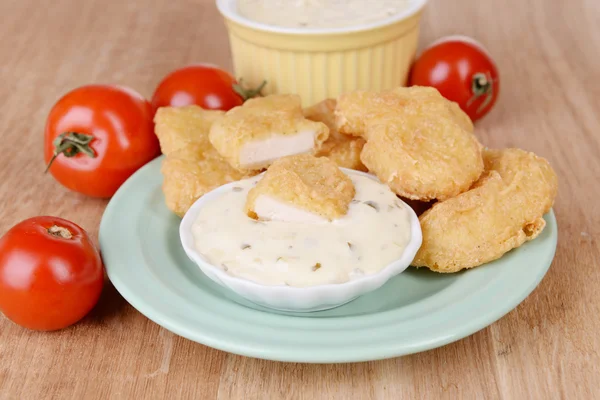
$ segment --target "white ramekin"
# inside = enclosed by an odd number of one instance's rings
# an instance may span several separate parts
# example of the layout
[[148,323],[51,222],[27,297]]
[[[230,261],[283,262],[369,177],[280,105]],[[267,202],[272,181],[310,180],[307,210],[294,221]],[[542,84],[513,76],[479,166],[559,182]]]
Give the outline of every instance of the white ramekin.
[[[376,274],[366,275],[345,283],[320,285],[302,288],[286,286],[273,286],[265,285],[229,275],[220,268],[209,263],[195,248],[192,226],[196,220],[199,212],[206,203],[230,190],[237,182],[233,182],[222,186],[206,194],[196,201],[185,215],[180,225],[180,237],[183,248],[190,259],[199,266],[203,273],[212,280],[222,286],[231,290],[240,296],[252,302],[262,306],[283,311],[308,312],[330,309],[347,303],[362,295],[375,290],[385,284],[388,280],[404,271],[411,263],[422,242],[422,234],[418,218],[412,209],[407,205],[410,215],[411,237],[401,257],[384,268]],[[376,179],[370,174],[341,168],[345,173],[366,176]]]

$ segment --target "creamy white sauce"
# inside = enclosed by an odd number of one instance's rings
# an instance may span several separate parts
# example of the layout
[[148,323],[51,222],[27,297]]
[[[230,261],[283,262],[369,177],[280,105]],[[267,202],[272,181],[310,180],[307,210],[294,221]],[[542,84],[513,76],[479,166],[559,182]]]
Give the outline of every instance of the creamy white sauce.
[[243,16],[254,21],[270,25],[282,27],[309,28],[322,28],[345,27],[376,22],[400,13],[410,4],[412,0],[238,0],[238,12]]
[[237,182],[231,190],[205,204],[202,208],[192,228],[196,248],[207,261],[234,276],[267,285],[285,285],[300,287],[347,282],[357,277],[377,273],[392,262],[400,258],[410,239],[410,215],[405,204],[386,186],[370,178],[356,174],[349,174],[356,188],[356,194],[345,216],[337,220],[313,223],[305,222],[255,221],[245,214],[244,209],[247,193],[262,177],[255,177]]

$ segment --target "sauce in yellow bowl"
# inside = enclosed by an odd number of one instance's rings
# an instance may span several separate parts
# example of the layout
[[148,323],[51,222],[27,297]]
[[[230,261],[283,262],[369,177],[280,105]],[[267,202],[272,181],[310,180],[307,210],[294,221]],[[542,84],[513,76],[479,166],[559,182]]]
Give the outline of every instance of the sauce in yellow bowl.
[[[383,1],[373,8],[374,2],[366,0],[348,0],[344,2],[337,0],[232,0],[217,0],[217,6],[225,19],[229,34],[235,75],[251,86],[257,86],[264,80],[269,81],[263,94],[280,93],[296,93],[300,95],[304,106],[350,91],[360,89],[380,90],[405,85],[410,67],[416,52],[421,14],[427,0],[409,0]],[[245,11],[244,5],[249,6],[253,3],[266,8],[272,3],[271,15],[251,7]],[[320,18],[307,20],[305,16],[318,14],[319,7],[325,7]],[[342,5],[355,7],[344,12]],[[396,5],[391,9],[386,8],[385,3]],[[370,11],[361,14],[361,6]],[[295,18],[289,17],[290,13],[298,14]]]

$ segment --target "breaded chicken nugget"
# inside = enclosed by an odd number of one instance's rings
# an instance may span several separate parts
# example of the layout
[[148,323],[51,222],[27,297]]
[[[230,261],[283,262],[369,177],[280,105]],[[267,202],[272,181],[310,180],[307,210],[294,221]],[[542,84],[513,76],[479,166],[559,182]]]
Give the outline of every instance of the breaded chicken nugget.
[[333,140],[325,142],[322,149],[317,154],[317,156],[326,157],[341,167],[366,172],[368,171],[367,167],[362,163],[360,156],[365,144],[364,138],[345,138],[340,140],[333,139]]
[[355,188],[350,178],[340,170],[336,164],[326,158],[303,154],[279,159],[271,165],[256,186],[249,191],[246,204],[246,211],[249,216],[256,219],[304,222],[318,222],[340,218],[347,213],[349,205],[355,194]]
[[338,131],[336,125],[335,109],[337,103],[335,99],[327,99],[303,109],[303,113],[304,117],[310,120],[324,123],[329,129],[329,139],[342,136]]
[[215,122],[211,128],[209,136],[210,141],[220,154],[235,168],[242,171],[247,170],[258,170],[268,167],[274,160],[285,156],[304,153],[315,154],[329,135],[329,130],[325,124],[304,119],[299,96],[295,95],[271,95],[264,97],[250,99],[241,106],[229,110],[222,119]]
[[164,178],[163,183],[163,190],[168,208],[179,216],[183,216],[194,202],[204,194],[224,184],[245,178],[248,176],[232,168],[210,145],[206,146],[198,143],[191,143],[186,146],[169,154],[164,160],[161,169]]
[[367,141],[361,154],[361,160],[368,169],[397,194],[408,199],[426,201],[435,199],[442,200],[453,197],[467,190],[480,176],[484,168],[481,153],[481,146],[473,134],[471,122],[456,104],[447,100],[434,88],[412,87],[396,89],[382,93],[356,92],[341,96],[336,107],[337,124],[341,132],[363,136]]
[[451,115],[457,124],[469,132],[473,132],[473,125],[470,119],[455,102],[445,100],[435,88],[414,86],[409,88],[401,87],[382,92],[360,91],[355,91],[343,95],[338,99],[335,112],[336,125],[340,133],[358,136],[366,136],[366,126],[374,121],[389,119],[401,111],[411,100],[425,107],[421,111],[434,115],[438,113],[442,115]]
[[335,124],[335,116],[334,112],[336,105],[336,99],[326,99],[326,100],[304,109],[304,116],[313,121],[323,122],[329,129],[329,137],[323,144],[321,148],[316,155],[326,157],[333,161],[340,167],[367,172],[367,168],[363,164],[360,159],[360,155],[365,143],[364,139],[339,133]]
[[191,143],[199,143],[205,146],[209,146],[208,136],[210,128],[215,121],[223,116],[225,112],[218,110],[205,110],[195,105],[180,107],[162,107],[158,109],[154,117],[155,127],[155,133],[159,140],[161,149],[163,154],[167,155]]
[[432,208],[420,216],[420,220],[423,234],[423,243],[412,264],[418,267],[426,267],[438,272],[456,272],[463,269],[475,267],[499,258],[507,252],[538,236],[544,228],[545,222],[542,217],[552,206],[557,193],[557,176],[546,160],[532,153],[517,149],[483,150],[486,172],[470,190],[446,201],[436,203]]

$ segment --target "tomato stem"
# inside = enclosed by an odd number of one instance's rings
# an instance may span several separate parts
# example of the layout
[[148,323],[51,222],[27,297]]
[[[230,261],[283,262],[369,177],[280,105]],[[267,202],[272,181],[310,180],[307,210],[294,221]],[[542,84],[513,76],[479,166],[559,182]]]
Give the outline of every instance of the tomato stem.
[[247,89],[243,87],[243,78],[239,78],[239,83],[233,85],[233,89],[237,94],[241,96],[244,101],[255,97],[262,96],[262,91],[268,82],[265,79],[257,88],[251,89]]
[[47,229],[48,233],[53,236],[58,237],[65,239],[71,239],[73,235],[72,234],[67,228],[58,226],[59,225],[54,225]]
[[61,154],[68,158],[73,157],[80,153],[85,154],[90,157],[95,158],[96,154],[90,146],[90,142],[95,138],[91,135],[74,132],[64,132],[54,139],[53,143],[54,149],[54,153],[47,166],[45,172],[47,172],[57,157]]
[[481,105],[477,108],[476,112],[479,114],[493,99],[493,80],[489,72],[483,73],[479,72],[474,74],[472,79],[471,88],[473,95],[467,102],[467,106],[470,106],[474,101],[483,96],[485,96],[485,98]]

